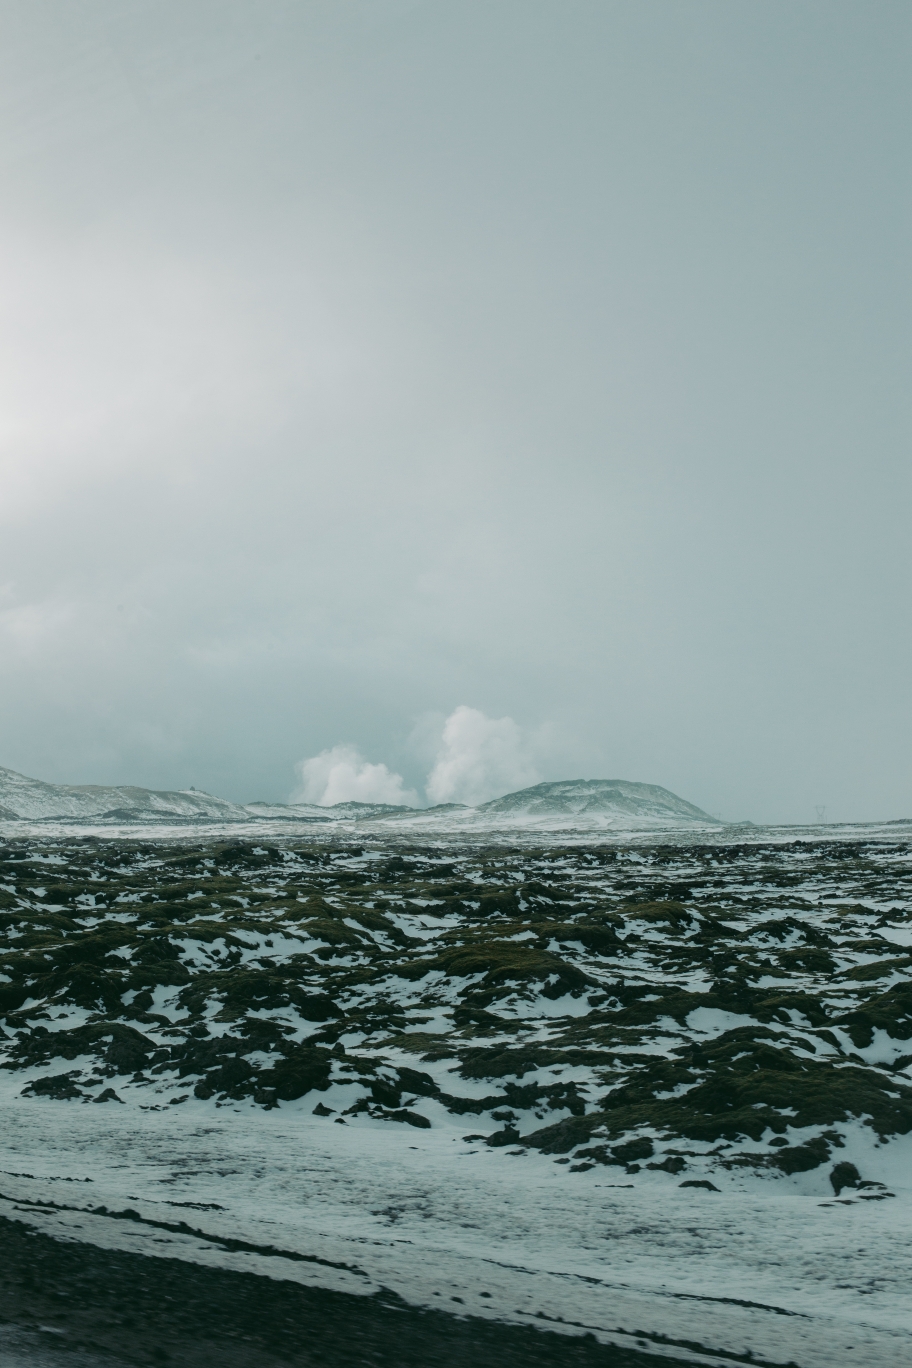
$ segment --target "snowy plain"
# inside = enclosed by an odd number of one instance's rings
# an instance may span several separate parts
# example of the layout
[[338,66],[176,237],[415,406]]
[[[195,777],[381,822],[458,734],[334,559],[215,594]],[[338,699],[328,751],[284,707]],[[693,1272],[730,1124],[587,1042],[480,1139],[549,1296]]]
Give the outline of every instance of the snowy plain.
[[[821,1368],[828,1364],[888,1368],[912,1360],[911,1144],[908,1138],[885,1148],[879,1174],[897,1196],[893,1200],[836,1202],[805,1177],[744,1190],[679,1189],[661,1174],[611,1179],[598,1170],[572,1175],[542,1155],[517,1159],[504,1150],[467,1147],[451,1118],[435,1116],[433,1130],[403,1137],[377,1122],[328,1127],[312,1116],[306,1099],[267,1113],[251,1105],[217,1113],[196,1098],[158,1113],[122,1108],[68,1107],[64,1126],[58,1102],[20,1098],[3,1086],[0,1211],[53,1235],[156,1256],[177,1257],[367,1295],[386,1287],[414,1304],[592,1333],[605,1343],[648,1346],[651,1352],[718,1362],[751,1352],[756,1361]],[[270,1253],[228,1249],[220,1241],[245,1241]]]
[[[689,1155],[688,1188],[673,1173],[594,1166],[580,1172],[542,1152],[467,1140],[477,1123],[429,1097],[421,1100],[429,1129],[395,1125],[364,1112],[340,1120],[314,1114],[315,1093],[266,1109],[247,1098],[217,1105],[163,1079],[154,1092],[117,1083],[120,1104],[97,1106],[22,1093],[35,1071],[0,1071],[0,1212],[64,1239],[250,1271],[367,1296],[387,1287],[411,1303],[520,1323],[531,1322],[698,1363],[719,1364],[739,1359],[809,1368],[890,1368],[912,1360],[912,1134],[880,1143],[860,1121],[844,1125],[839,1160],[857,1163],[872,1187],[834,1195],[823,1168],[786,1175],[720,1167],[712,1143],[692,1144]],[[706,1041],[743,1024],[742,1015],[698,1006],[686,1019],[684,1034]],[[896,842],[901,834],[893,826],[803,831],[797,840]],[[84,833],[9,823],[7,838],[40,841],[53,873],[53,839],[71,840]],[[534,1013],[545,1031],[579,1010],[579,998],[536,998]],[[616,835],[627,847],[694,842],[695,832]],[[353,1097],[352,1084],[335,1075],[319,1102],[338,1114]],[[738,842],[795,844],[795,829],[739,830]],[[682,1026],[670,1019],[651,1039],[662,1054],[681,1038]],[[859,1055],[872,1063],[899,1046],[877,1033]],[[185,842],[189,833],[143,829],[142,840]],[[182,1013],[158,988],[156,1008],[166,1020]],[[295,950],[276,936],[269,950],[276,961]],[[884,927],[884,938],[908,945],[904,927]],[[445,1084],[448,1062],[425,1065]],[[810,1129],[786,1134],[790,1146],[808,1139]],[[239,837],[236,825],[205,839]],[[533,1004],[517,999],[513,1010],[532,1012]],[[72,1007],[67,1026],[86,1017]],[[795,882],[803,898],[820,894]],[[135,830],[125,827],[121,839],[135,841]],[[247,837],[263,840],[262,822]],[[434,935],[433,909],[423,924]],[[122,835],[106,829],[106,844]]]

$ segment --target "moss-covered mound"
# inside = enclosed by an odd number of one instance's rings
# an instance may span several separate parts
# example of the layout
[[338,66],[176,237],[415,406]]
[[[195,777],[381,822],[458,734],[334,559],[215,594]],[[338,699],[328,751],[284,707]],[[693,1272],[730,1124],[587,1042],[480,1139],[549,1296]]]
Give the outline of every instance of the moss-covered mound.
[[[136,1097],[153,1107],[193,1094],[214,1104],[278,1106],[311,1096],[318,1115],[354,1124],[365,1115],[405,1127],[430,1125],[442,1112],[476,1118],[480,1137],[593,1163],[654,1166],[678,1173],[687,1153],[667,1153],[675,1143],[722,1144],[730,1162],[792,1173],[821,1162],[839,1142],[839,1127],[857,1118],[883,1139],[912,1130],[912,959],[908,951],[910,850],[906,842],[604,846],[539,849],[292,842],[282,848],[241,843],[92,840],[10,841],[0,845],[0,1063],[28,1095],[71,1104]],[[791,1128],[816,1131],[818,1138],[738,1155],[737,1146],[774,1142]]]

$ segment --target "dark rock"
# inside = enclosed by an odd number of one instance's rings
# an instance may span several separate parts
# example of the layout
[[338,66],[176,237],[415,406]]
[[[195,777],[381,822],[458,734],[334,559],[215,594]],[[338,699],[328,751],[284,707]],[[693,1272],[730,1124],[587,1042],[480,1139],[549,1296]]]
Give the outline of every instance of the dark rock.
[[817,1167],[828,1159],[831,1149],[824,1137],[816,1137],[810,1141],[799,1146],[780,1148],[773,1157],[773,1164],[788,1175],[799,1172],[808,1171]]
[[498,1131],[486,1137],[485,1143],[489,1146],[494,1147],[502,1147],[519,1142],[520,1137],[519,1133],[515,1126],[508,1124]]
[[406,1109],[385,1113],[386,1119],[403,1122],[417,1128],[431,1128],[431,1123],[427,1118],[422,1115]]
[[33,1095],[50,1097],[56,1099],[68,1099],[86,1096],[80,1089],[74,1085],[73,1078],[79,1076],[76,1072],[48,1076],[34,1080],[23,1089],[23,1095]]
[[262,1071],[259,1077],[260,1085],[273,1087],[281,1100],[294,1100],[313,1090],[324,1090],[328,1087],[331,1068],[331,1057],[328,1051],[304,1045],[295,1048],[271,1069]]
[[630,1141],[613,1147],[611,1152],[615,1162],[627,1164],[637,1160],[653,1157],[654,1152],[654,1145],[652,1140],[647,1137],[638,1137]]
[[843,1161],[835,1165],[830,1175],[830,1181],[834,1190],[834,1194],[838,1196],[844,1188],[857,1188],[861,1181],[861,1176],[855,1165],[847,1161]]
[[669,1156],[661,1163],[651,1163],[646,1165],[647,1169],[663,1171],[675,1175],[686,1169],[686,1162],[682,1156]]

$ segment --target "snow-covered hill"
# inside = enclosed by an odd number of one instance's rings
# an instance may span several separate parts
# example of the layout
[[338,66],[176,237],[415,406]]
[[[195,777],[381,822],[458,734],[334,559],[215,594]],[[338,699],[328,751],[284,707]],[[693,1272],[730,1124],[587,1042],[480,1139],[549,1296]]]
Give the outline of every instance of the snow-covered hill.
[[242,808],[223,799],[195,790],[177,792],[155,791],[133,786],[57,785],[30,778],[0,766],[0,819],[38,820],[68,818],[80,820],[133,821],[172,819],[179,821],[250,821],[249,814]]
[[621,780],[576,780],[543,783],[490,801],[476,810],[486,818],[524,823],[564,819],[574,824],[651,826],[681,823],[714,823],[714,819],[700,809],[660,786]]
[[308,804],[254,803],[240,805],[198,790],[154,791],[135,786],[60,785],[43,782],[0,767],[0,821],[67,821],[110,826],[137,823],[304,824],[363,824],[431,831],[472,831],[531,828],[537,830],[651,830],[672,827],[718,825],[708,814],[660,786],[620,780],[578,780],[543,783],[493,800],[475,808],[450,803],[427,809],[346,801],[327,808]]

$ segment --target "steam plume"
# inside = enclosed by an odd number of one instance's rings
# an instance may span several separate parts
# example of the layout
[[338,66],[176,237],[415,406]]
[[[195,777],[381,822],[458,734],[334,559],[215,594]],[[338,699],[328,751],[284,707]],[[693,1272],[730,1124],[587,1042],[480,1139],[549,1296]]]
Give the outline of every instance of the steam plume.
[[[427,802],[436,804],[452,802],[475,806],[497,796],[535,783],[540,779],[520,728],[510,716],[493,720],[477,709],[460,704],[443,723],[435,761],[426,779]],[[291,801],[328,806],[349,801],[417,806],[421,803],[415,790],[406,788],[404,778],[381,763],[368,762],[354,745],[340,743],[314,757],[300,761],[295,768],[301,782]]]
[[354,745],[339,744],[297,764],[296,769],[300,779],[300,786],[291,801],[311,803],[326,806],[348,801],[416,806],[419,800],[415,791],[405,789],[402,776],[389,770],[384,763],[368,763]]
[[426,792],[431,803],[460,802],[473,806],[506,792],[523,788],[538,781],[540,777],[530,759],[519,726],[509,717],[492,719],[476,709],[461,704],[445,721],[437,760],[427,779]]

